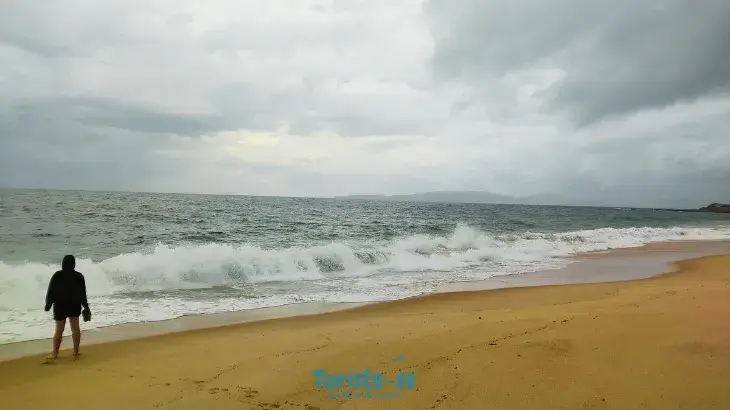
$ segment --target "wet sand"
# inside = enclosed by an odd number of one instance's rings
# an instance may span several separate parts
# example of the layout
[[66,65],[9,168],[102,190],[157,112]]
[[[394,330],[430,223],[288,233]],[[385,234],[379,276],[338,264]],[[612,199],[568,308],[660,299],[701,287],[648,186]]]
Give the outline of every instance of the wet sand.
[[574,262],[563,268],[496,277],[481,281],[454,283],[443,286],[440,291],[459,291],[496,289],[514,287],[610,282],[649,278],[672,271],[675,267],[673,263],[683,260],[716,255],[730,254],[730,241],[720,240],[716,241],[680,241],[648,244],[640,247],[618,249],[605,251],[585,253],[572,258]]
[[[82,357],[74,362],[66,350],[54,364],[42,364],[42,357],[35,356],[0,362],[0,395],[5,409],[46,408],[52,402],[55,409],[331,409],[393,408],[398,409],[726,409],[730,401],[730,254],[679,262],[675,272],[651,278],[616,282],[509,288],[496,290],[443,293],[322,314],[269,320],[86,346]],[[396,390],[396,383],[354,391],[374,398],[329,398],[337,389],[317,389],[316,369],[324,369],[329,373],[382,372],[384,379],[415,383]]]

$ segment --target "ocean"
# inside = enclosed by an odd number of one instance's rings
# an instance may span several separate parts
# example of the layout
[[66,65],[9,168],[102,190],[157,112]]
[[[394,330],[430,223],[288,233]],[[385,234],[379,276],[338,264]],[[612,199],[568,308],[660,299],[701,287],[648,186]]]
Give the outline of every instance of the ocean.
[[648,243],[681,240],[730,239],[730,217],[720,214],[610,208],[395,202],[301,198],[33,190],[0,190],[0,343],[47,338],[52,330],[50,314],[43,311],[45,291],[51,275],[59,268],[63,254],[77,255],[77,269],[85,275],[94,320],[83,325],[85,329],[124,323],[156,321],[194,314],[214,313],[311,302],[371,302],[403,298],[435,291],[445,284],[561,267],[571,263],[571,256],[582,252],[641,246]]

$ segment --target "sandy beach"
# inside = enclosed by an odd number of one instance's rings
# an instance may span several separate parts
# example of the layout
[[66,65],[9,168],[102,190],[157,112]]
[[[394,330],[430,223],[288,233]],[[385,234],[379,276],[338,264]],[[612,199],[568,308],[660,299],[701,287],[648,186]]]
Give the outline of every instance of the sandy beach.
[[[73,361],[67,349],[54,364],[43,364],[43,355],[0,362],[0,395],[5,410],[47,408],[51,402],[54,409],[364,409],[368,408],[429,409],[726,409],[730,404],[730,254],[682,261],[675,272],[652,278],[621,282],[511,288],[471,292],[451,292],[316,315],[277,319],[86,346],[80,359]],[[317,388],[319,369],[329,374],[369,373],[367,388],[354,389],[352,398],[343,398],[338,388]]]

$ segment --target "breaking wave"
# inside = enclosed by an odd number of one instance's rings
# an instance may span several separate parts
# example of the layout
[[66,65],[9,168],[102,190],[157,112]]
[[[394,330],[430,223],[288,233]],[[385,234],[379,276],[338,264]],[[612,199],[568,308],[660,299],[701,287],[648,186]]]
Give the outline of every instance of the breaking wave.
[[[103,296],[133,292],[209,288],[220,286],[232,286],[249,283],[288,282],[360,277],[374,277],[387,273],[389,277],[421,271],[442,272],[444,281],[448,283],[449,275],[458,270],[486,270],[490,275],[518,273],[549,265],[557,259],[585,252],[642,246],[648,243],[681,240],[706,240],[730,238],[730,229],[678,227],[668,228],[607,228],[559,233],[528,232],[510,235],[493,235],[460,224],[449,236],[413,235],[386,242],[350,243],[338,242],[315,246],[280,249],[266,249],[252,245],[215,244],[178,246],[158,245],[147,252],[122,254],[99,262],[82,259],[77,260],[77,269],[85,274],[90,296]],[[33,262],[11,265],[0,261],[0,308],[12,309],[30,303],[37,305],[45,290],[50,276],[58,267]]]

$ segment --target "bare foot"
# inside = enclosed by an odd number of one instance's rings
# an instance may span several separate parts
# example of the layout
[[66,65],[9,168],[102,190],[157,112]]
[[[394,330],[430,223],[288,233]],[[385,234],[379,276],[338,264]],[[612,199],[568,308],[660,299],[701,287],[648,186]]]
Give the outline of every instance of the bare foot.
[[78,359],[81,354],[82,353],[78,352],[73,354],[74,358],[74,360]]
[[57,358],[57,356],[51,355],[47,357],[46,356],[44,364],[49,364],[54,362]]

